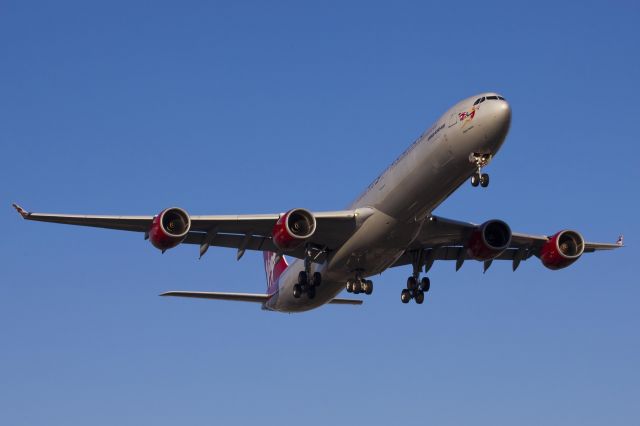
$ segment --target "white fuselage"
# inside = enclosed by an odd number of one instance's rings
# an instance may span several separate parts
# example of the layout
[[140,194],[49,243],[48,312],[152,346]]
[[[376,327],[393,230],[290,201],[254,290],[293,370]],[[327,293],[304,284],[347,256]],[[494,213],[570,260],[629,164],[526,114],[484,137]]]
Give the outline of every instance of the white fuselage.
[[[348,279],[353,278],[357,270],[364,278],[381,273],[396,262],[417,236],[424,222],[439,205],[474,173],[477,167],[469,158],[474,154],[484,154],[495,155],[505,140],[510,125],[511,113],[508,103],[502,99],[488,99],[497,97],[496,93],[485,93],[462,100],[446,112],[425,132],[349,206],[364,218],[358,222],[358,229],[339,249],[329,255],[323,264],[312,264],[312,272],[321,271],[323,278],[322,285],[317,288],[315,298],[293,298],[293,287],[297,282],[299,272],[304,268],[303,261],[297,260],[289,266],[279,279],[277,292],[264,305],[265,309],[286,312],[298,312],[313,309],[329,302],[343,290]],[[474,106],[474,101],[485,97],[485,101]]]

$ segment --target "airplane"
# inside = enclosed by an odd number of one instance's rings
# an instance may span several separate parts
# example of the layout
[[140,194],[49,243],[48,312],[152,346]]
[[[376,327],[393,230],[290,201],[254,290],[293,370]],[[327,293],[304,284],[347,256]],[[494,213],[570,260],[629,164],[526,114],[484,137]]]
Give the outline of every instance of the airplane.
[[[241,301],[259,303],[264,310],[290,313],[307,311],[328,304],[361,305],[363,300],[337,298],[345,288],[348,293],[372,295],[373,283],[369,278],[390,268],[411,265],[412,272],[400,294],[401,302],[422,304],[430,288],[430,278],[421,274],[428,272],[436,260],[456,261],[456,271],[468,260],[483,261],[485,273],[495,260],[511,261],[514,272],[522,262],[535,255],[546,268],[554,270],[566,268],[588,252],[616,249],[623,246],[622,236],[614,243],[586,242],[578,231],[563,230],[551,235],[533,235],[513,232],[505,221],[492,219],[479,224],[450,219],[432,214],[434,210],[468,179],[475,188],[489,186],[489,175],[483,171],[500,149],[510,129],[511,107],[503,96],[492,91],[464,99],[448,110],[364,190],[346,210],[313,212],[303,208],[296,208],[276,214],[224,215],[191,216],[182,208],[170,207],[153,216],[116,216],[31,213],[16,204],[12,205],[24,219],[30,220],[140,232],[162,253],[181,244],[198,244],[201,258],[211,246],[236,248],[238,261],[248,249],[263,252],[267,285],[266,294],[193,291],[170,291],[160,294],[166,296]],[[296,259],[290,265],[285,255]]]

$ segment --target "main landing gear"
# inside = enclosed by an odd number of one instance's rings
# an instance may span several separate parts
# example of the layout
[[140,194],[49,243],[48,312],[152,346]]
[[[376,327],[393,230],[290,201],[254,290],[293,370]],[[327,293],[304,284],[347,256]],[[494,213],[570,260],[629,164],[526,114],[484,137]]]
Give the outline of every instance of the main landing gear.
[[469,157],[469,161],[476,166],[477,170],[471,177],[471,182],[472,186],[476,187],[479,185],[482,187],[487,187],[489,184],[489,175],[485,173],[482,173],[482,168],[486,166],[492,158],[492,154],[482,154],[472,153]]
[[356,273],[355,279],[351,279],[347,280],[346,287],[347,292],[357,294],[363,293],[367,295],[371,295],[373,291],[373,282],[370,280],[363,279],[359,273]]
[[316,288],[321,285],[322,277],[319,272],[315,272],[311,275],[311,279],[309,279],[309,274],[305,271],[300,271],[298,275],[298,282],[294,285],[293,290],[293,294],[295,298],[299,298],[305,293],[309,299],[314,299],[316,292]]
[[401,291],[401,299],[402,303],[408,303],[413,298],[418,305],[424,303],[425,293],[429,291],[430,287],[430,280],[428,277],[424,277],[418,282],[417,276],[410,276],[407,280],[407,287]]
[[407,280],[407,285],[401,292],[401,301],[405,304],[409,303],[411,299],[414,299],[417,304],[421,304],[424,302],[425,294],[430,290],[430,280],[427,276],[420,279],[420,274],[422,271],[422,266],[424,262],[424,252],[420,250],[418,251],[412,252],[412,258],[413,274]]
[[309,299],[314,299],[316,294],[316,288],[320,286],[322,281],[322,276],[320,272],[315,272],[311,273],[311,264],[314,259],[318,257],[319,253],[314,256],[314,250],[311,246],[307,246],[305,250],[304,270],[299,272],[297,282],[293,288],[293,295],[295,298],[299,298],[305,293]]

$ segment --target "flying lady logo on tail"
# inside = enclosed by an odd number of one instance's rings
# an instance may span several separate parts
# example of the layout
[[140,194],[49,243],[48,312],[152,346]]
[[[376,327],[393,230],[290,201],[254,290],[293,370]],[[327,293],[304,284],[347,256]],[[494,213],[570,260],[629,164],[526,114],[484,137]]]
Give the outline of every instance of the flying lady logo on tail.
[[267,283],[267,294],[274,294],[278,289],[278,281],[281,275],[286,269],[288,265],[283,255],[278,256],[278,254],[273,252],[264,251],[263,254]]

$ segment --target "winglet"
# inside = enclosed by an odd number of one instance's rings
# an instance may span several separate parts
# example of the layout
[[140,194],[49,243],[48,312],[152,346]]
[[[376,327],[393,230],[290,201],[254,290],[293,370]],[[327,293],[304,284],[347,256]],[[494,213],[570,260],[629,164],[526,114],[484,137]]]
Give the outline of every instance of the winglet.
[[616,242],[617,245],[622,247],[624,244],[624,235],[620,235],[618,238],[618,240]]
[[22,208],[22,207],[15,203],[13,203],[12,206],[22,217],[26,219],[30,214],[30,212],[28,212]]

